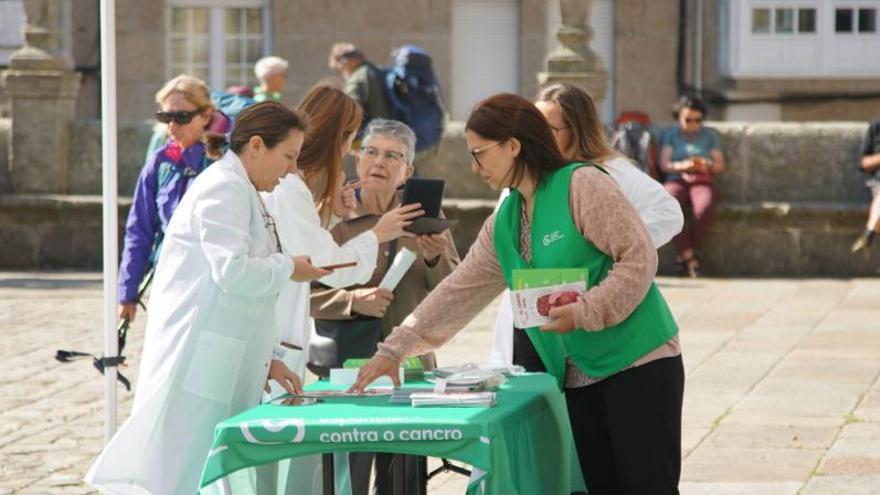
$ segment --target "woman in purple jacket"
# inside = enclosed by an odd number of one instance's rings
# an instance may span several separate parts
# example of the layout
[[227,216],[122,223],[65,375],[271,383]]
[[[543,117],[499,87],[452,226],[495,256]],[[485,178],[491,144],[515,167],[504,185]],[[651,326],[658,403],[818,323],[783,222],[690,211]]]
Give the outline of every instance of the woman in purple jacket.
[[118,317],[134,320],[137,308],[138,289],[149,267],[155,263],[164,231],[175,209],[195,177],[214,160],[207,156],[203,137],[207,130],[224,132],[229,129],[216,129],[215,108],[212,102],[207,84],[198,78],[186,75],[180,75],[169,81],[156,95],[156,101],[161,109],[155,114],[158,121],[167,125],[169,139],[159,148],[149,155],[138,179],[126,226],[125,240],[118,283]]

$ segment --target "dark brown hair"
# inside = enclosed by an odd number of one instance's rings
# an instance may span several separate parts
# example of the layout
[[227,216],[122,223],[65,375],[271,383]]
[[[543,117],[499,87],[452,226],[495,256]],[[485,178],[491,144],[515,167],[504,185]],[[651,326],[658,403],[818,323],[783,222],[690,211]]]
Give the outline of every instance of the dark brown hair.
[[569,83],[554,83],[540,89],[535,101],[552,102],[559,106],[565,124],[569,129],[575,144],[577,159],[595,161],[601,161],[618,155],[607,141],[605,130],[601,122],[593,98],[584,90]]
[[682,95],[676,102],[673,107],[673,118],[678,119],[680,112],[685,108],[700,112],[704,118],[707,117],[708,109],[705,103],[698,96],[692,95]]
[[243,110],[236,119],[228,142],[226,134],[206,133],[206,148],[208,156],[217,159],[222,155],[223,148],[227,143],[233,152],[240,154],[250,139],[254,136],[260,136],[267,147],[271,149],[289,137],[291,130],[306,131],[306,123],[297,113],[280,103],[272,101],[258,103]]
[[298,167],[302,172],[306,183],[314,195],[322,221],[326,225],[329,220],[342,172],[342,158],[340,154],[341,145],[360,128],[362,113],[360,105],[340,89],[329,84],[319,83],[308,92],[296,110],[308,119],[309,125],[298,161]]
[[509,184],[513,187],[517,186],[527,173],[535,185],[539,184],[545,172],[551,172],[566,166],[566,160],[558,149],[551,129],[543,115],[529,100],[514,94],[502,93],[490,97],[478,103],[472,111],[464,129],[472,131],[486,139],[503,142],[515,137],[521,144],[521,149],[511,170],[512,177]]

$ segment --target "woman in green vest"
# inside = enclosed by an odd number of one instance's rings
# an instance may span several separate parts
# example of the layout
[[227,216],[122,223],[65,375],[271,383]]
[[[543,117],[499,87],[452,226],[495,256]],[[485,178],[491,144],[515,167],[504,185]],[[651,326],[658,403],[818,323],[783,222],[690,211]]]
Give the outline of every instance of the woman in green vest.
[[580,462],[591,495],[614,494],[677,494],[680,469],[681,422],[684,370],[676,341],[677,325],[653,281],[658,259],[650,238],[635,210],[604,170],[589,163],[567,162],[558,148],[547,120],[530,101],[513,94],[498,94],[479,103],[469,117],[465,132],[473,171],[494,189],[513,189],[496,213],[487,219],[475,243],[461,265],[441,283],[385,341],[368,364],[361,369],[353,390],[360,391],[380,376],[389,376],[396,382],[398,366],[405,357],[423,354],[444,345],[504,289],[512,286],[512,271],[523,268],[584,268],[589,288],[575,303],[550,310],[550,324],[521,330],[528,335],[544,366],[564,390]]

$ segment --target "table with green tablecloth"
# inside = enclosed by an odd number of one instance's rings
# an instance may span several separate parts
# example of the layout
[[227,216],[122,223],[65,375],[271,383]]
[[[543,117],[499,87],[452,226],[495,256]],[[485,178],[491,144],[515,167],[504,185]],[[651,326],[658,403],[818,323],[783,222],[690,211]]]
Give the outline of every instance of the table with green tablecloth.
[[[472,465],[481,475],[471,477],[468,494],[564,494],[583,489],[564,399],[553,377],[545,374],[526,374],[512,377],[497,392],[497,406],[489,408],[442,407],[415,407],[389,403],[388,396],[327,397],[317,404],[306,406],[261,405],[229,419],[216,426],[213,446],[206,463],[201,482],[203,487],[238,470],[300,456],[333,452],[383,452],[429,456],[455,460]],[[306,390],[332,389],[325,381],[309,385]],[[422,383],[404,386],[426,386]]]

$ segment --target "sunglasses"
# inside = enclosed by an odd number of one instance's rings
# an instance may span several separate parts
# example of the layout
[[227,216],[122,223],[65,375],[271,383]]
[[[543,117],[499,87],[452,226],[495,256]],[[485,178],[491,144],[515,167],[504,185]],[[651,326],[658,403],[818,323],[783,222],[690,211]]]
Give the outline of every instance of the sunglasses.
[[162,123],[167,124],[173,121],[181,125],[185,125],[191,122],[194,117],[203,111],[203,109],[197,109],[192,111],[186,111],[170,112],[158,111],[155,115],[157,120]]

